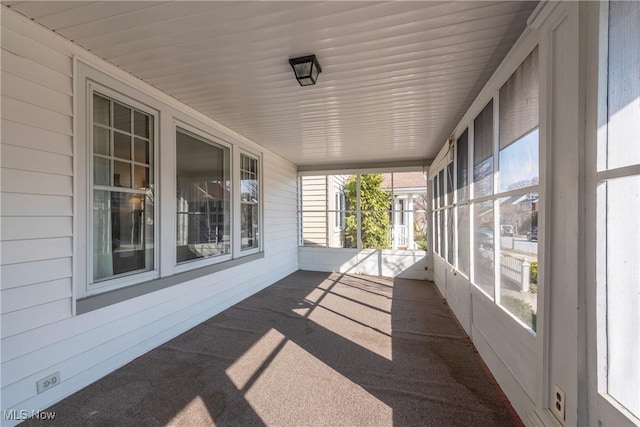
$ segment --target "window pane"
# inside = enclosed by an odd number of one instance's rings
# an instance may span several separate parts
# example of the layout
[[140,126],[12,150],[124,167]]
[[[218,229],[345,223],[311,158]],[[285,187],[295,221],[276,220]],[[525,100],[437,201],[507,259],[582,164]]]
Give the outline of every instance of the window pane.
[[437,173],[433,178],[433,208],[434,210],[438,208],[439,208],[439,176]]
[[439,223],[440,227],[439,232],[439,252],[440,256],[446,259],[446,253],[445,246],[446,238],[445,229],[446,219],[445,210],[442,210],[438,212],[439,214]]
[[179,130],[176,135],[177,200],[177,263],[194,259],[211,257],[230,253],[230,183],[229,166],[230,152],[228,148],[209,143],[185,131]]
[[99,154],[106,155],[110,155],[110,131],[107,129],[98,126],[94,126],[94,153]]
[[114,156],[122,159],[131,160],[131,136],[127,135],[118,132],[114,132]]
[[145,138],[149,138],[150,134],[150,116],[141,113],[137,111],[134,111],[134,131],[135,135],[144,137]]
[[535,129],[507,147],[500,150],[499,157],[499,164],[500,172],[499,179],[501,192],[537,185],[539,181],[539,157],[538,142],[539,132],[537,127]]
[[612,1],[610,5],[609,13],[608,88],[608,134],[607,167],[610,169],[633,165],[640,164],[640,46],[638,32],[640,25],[640,3],[632,2]]
[[153,244],[154,240],[153,217],[153,199],[147,195],[115,192],[96,190],[94,194],[93,270],[95,280],[105,279],[115,275],[137,271],[147,271],[153,269]]
[[109,186],[110,184],[110,163],[109,159],[102,158],[98,157],[94,157],[94,185]]
[[122,187],[131,188],[131,165],[132,164],[118,161],[114,161],[114,178],[113,182],[115,187]]
[[[427,246],[426,237],[426,211],[427,205],[426,188],[427,182],[424,174],[420,171],[413,172],[396,172],[392,173],[393,181],[393,192],[391,248],[395,250],[425,250]],[[385,182],[391,179],[386,176],[392,174],[383,174]]]
[[[153,165],[149,162],[147,167],[141,166],[133,166],[130,161],[132,153],[131,136],[114,131],[114,127],[130,131],[130,108],[101,96],[93,95],[93,110],[94,122],[105,126],[93,125],[93,152],[100,155],[94,156],[93,171],[93,185],[98,186],[111,187],[111,191],[94,189],[94,215],[92,219],[94,250],[94,280],[105,280],[124,273],[154,270],[154,218],[153,205],[154,197],[150,186],[153,173]],[[117,187],[133,189],[126,193],[119,191]],[[147,122],[151,123],[152,118],[147,115]],[[115,160],[115,156],[126,161]],[[125,129],[128,121],[129,128]]]
[[456,157],[457,165],[456,163],[457,183],[457,199],[459,202],[468,200],[469,195],[468,188],[468,130],[465,130],[456,143],[456,151],[457,149]]
[[150,184],[149,175],[149,168],[144,166],[134,165],[134,188],[141,190],[144,189],[149,188]]
[[148,164],[149,162],[149,145],[148,141],[137,138],[135,138],[134,156],[134,160],[139,163],[143,163]]
[[500,283],[501,305],[535,331],[536,327],[537,299],[538,241],[538,193],[529,193],[500,199],[500,270],[501,274]]
[[536,47],[522,63],[500,90],[499,95],[499,129],[500,149],[503,149],[538,127],[539,119],[539,94],[538,71],[538,48]]
[[392,244],[392,221],[390,209],[392,205],[392,195],[389,189],[391,179],[390,174],[360,174],[360,198],[361,220],[361,248],[384,249],[390,249]]
[[259,185],[258,160],[241,154],[241,180],[240,184],[241,188],[241,249],[259,248]]
[[607,311],[608,376],[608,393],[636,416],[640,416],[640,238],[640,175],[608,181],[607,185],[607,227],[606,231]]
[[[301,222],[302,244],[305,246],[319,246],[324,247],[328,246],[327,237],[327,221],[326,217],[327,203],[327,178],[324,174],[317,176],[304,176],[299,178],[300,192],[300,206],[301,210],[300,217]],[[242,163],[245,161],[243,157]]]
[[458,243],[457,247],[458,259],[458,270],[468,277],[469,277],[470,266],[469,253],[470,240],[469,236],[470,230],[469,205],[458,205]]
[[445,206],[445,172],[443,168],[438,174],[438,186],[439,202],[438,206],[441,207]]
[[454,265],[455,263],[455,256],[456,252],[454,244],[454,235],[455,237],[454,229],[455,231],[454,222],[454,217],[453,215],[454,211],[451,207],[447,211],[447,260],[449,264]]
[[433,237],[434,246],[433,251],[438,254],[441,255],[440,244],[440,215],[441,211],[435,211],[433,217],[434,215],[434,229],[433,227],[434,239]]
[[493,206],[493,201],[485,201],[474,205],[475,210],[474,214],[474,283],[483,290],[493,299],[494,293],[494,228],[493,223],[494,219]]
[[454,177],[454,166],[453,161],[447,165],[446,172],[446,205],[449,206],[453,204]]
[[114,128],[130,133],[132,132],[131,121],[131,114],[132,110],[129,108],[114,101],[113,106],[113,124]]
[[110,101],[94,93],[93,98],[93,119],[94,123],[103,124],[101,125],[110,126]]
[[493,100],[489,103],[476,118],[474,121],[474,167],[473,171],[474,177],[474,197],[479,197],[493,194],[493,144],[494,140],[493,121]]

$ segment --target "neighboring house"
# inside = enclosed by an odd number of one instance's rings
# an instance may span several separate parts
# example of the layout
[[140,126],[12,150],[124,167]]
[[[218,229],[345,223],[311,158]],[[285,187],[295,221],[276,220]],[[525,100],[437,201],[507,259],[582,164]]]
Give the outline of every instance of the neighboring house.
[[418,244],[426,240],[427,222],[426,211],[427,207],[426,178],[424,172],[402,172],[393,174],[393,180],[390,174],[383,174],[382,189],[391,192],[393,196],[392,207],[392,249],[403,249],[418,250],[425,249]]
[[302,244],[308,246],[344,248],[344,233],[346,217],[346,211],[344,185],[347,179],[347,175],[324,175],[322,176],[305,176],[300,178],[301,194],[300,200],[301,214],[300,220]]

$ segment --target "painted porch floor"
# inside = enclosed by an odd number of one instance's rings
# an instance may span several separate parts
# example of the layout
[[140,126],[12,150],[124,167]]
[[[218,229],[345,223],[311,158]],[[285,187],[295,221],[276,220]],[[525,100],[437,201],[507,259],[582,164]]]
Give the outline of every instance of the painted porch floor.
[[[329,273],[298,271],[150,352],[48,409],[56,412],[55,426],[206,426],[210,425],[253,426],[512,426],[522,424],[482,364],[470,341],[461,329],[431,282]],[[29,420],[25,425],[52,424],[48,421]]]

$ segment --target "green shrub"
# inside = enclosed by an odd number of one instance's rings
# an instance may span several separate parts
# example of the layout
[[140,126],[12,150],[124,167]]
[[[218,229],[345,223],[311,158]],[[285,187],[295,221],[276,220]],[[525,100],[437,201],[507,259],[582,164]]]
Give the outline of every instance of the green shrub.
[[428,249],[428,241],[426,237],[421,236],[421,237],[415,240],[414,240],[419,249],[425,251]]
[[534,294],[537,294],[537,286],[538,266],[538,262],[536,261],[531,261],[530,266],[530,292]]
[[533,284],[537,284],[538,268],[538,262],[533,260],[530,264],[530,283]]
[[[391,223],[388,212],[391,205],[391,194],[380,187],[384,177],[380,174],[361,174],[360,180],[361,238],[362,248],[387,249],[391,247],[389,239],[391,228]],[[357,208],[357,182],[356,175],[352,175],[345,184],[347,210],[354,212]],[[347,216],[345,232],[346,247],[357,248],[357,219],[356,215]]]
[[501,305],[505,308],[511,313],[521,320],[526,324],[531,326],[534,331],[536,331],[537,325],[537,315],[531,306],[531,305],[524,301],[515,297],[507,295],[503,295],[501,299]]

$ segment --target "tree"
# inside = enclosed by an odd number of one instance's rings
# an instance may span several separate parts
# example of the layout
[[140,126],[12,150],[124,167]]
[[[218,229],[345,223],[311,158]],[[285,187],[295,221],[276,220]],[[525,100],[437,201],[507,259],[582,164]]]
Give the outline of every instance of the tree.
[[[361,190],[360,199],[362,248],[385,249],[390,248],[390,236],[391,224],[389,216],[389,211],[391,204],[391,194],[381,189],[383,178],[381,174],[361,174],[360,179]],[[357,178],[355,174],[347,180],[345,186],[347,210],[356,212],[357,208]],[[345,238],[347,247],[353,248],[357,247],[357,215],[349,215],[346,220]]]

